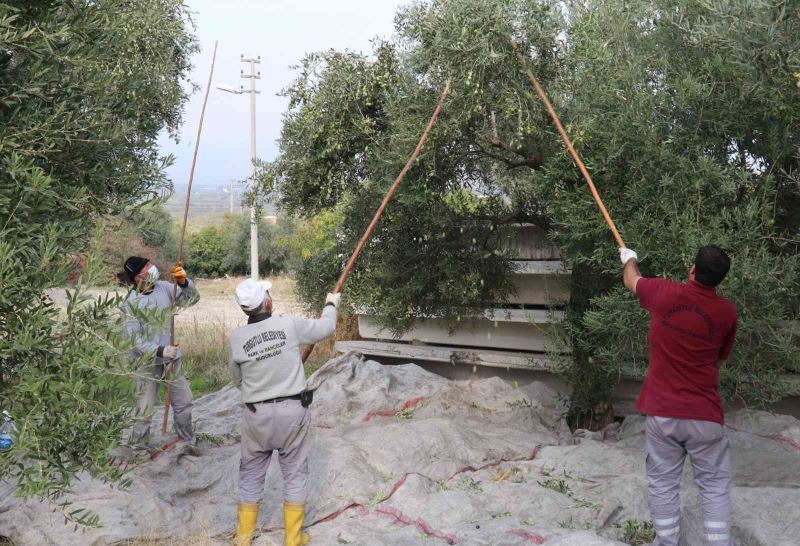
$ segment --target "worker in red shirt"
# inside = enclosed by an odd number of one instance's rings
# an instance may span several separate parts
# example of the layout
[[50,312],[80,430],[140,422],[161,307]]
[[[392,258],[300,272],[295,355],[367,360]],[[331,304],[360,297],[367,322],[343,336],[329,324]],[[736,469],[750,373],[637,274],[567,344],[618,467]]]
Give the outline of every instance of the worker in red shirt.
[[716,245],[701,247],[688,274],[688,281],[683,283],[661,278],[643,278],[639,271],[636,253],[624,247],[620,249],[625,286],[637,296],[641,306],[651,314],[648,336],[650,366],[635,407],[646,416],[646,471],[649,487],[651,513],[656,531],[654,546],[675,546],[679,545],[681,512],[680,489],[683,464],[688,452],[694,471],[694,478],[701,492],[704,521],[704,545],[730,546],[731,490],[730,444],[724,429],[724,415],[718,388],[720,367],[730,355],[737,328],[737,310],[731,302],[717,294],[715,289],[725,277],[730,267],[730,258]]

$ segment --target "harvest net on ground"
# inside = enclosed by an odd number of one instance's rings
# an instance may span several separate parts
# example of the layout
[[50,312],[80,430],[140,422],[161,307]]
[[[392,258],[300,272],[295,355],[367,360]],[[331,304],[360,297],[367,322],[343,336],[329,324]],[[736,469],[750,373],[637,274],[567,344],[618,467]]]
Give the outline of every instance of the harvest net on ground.
[[[647,535],[648,507],[644,463],[643,417],[634,416],[601,432],[570,431],[563,418],[565,407],[556,392],[540,383],[518,386],[498,378],[451,381],[412,365],[384,366],[351,353],[329,361],[309,381],[315,388],[307,525],[314,544],[395,545],[608,545],[636,541]],[[202,440],[198,448],[160,438],[165,450],[154,452],[132,471],[133,482],[129,490],[115,490],[85,475],[71,501],[99,513],[105,526],[77,534],[63,524],[63,517],[41,502],[19,503],[8,488],[0,492],[0,528],[16,544],[100,545],[127,544],[140,537],[169,544],[202,532],[212,544],[228,544],[234,530],[239,457],[239,391],[230,386],[195,401],[195,420]],[[734,450],[733,531],[737,544],[765,546],[788,545],[800,534],[800,423],[792,417],[742,410],[727,416],[727,427]],[[282,480],[275,460],[268,473],[255,546],[282,544]],[[692,483],[689,464],[684,475],[684,530],[688,544],[699,544],[702,528],[699,493]]]

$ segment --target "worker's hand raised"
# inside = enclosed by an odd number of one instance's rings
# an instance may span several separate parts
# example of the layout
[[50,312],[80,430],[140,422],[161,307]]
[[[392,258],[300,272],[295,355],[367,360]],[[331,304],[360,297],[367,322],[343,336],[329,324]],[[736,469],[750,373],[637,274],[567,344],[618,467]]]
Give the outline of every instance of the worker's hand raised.
[[170,345],[163,347],[162,353],[162,357],[169,360],[173,360],[177,358],[178,354],[178,346]]
[[171,273],[173,278],[178,284],[182,286],[186,284],[187,280],[187,275],[183,267],[182,262],[177,262],[172,268]]
[[332,304],[337,310],[339,305],[341,297],[341,293],[328,293],[325,301],[326,305],[328,304]]
[[620,247],[619,250],[620,258],[624,266],[629,260],[633,259],[638,261],[637,253],[632,250],[625,247]]

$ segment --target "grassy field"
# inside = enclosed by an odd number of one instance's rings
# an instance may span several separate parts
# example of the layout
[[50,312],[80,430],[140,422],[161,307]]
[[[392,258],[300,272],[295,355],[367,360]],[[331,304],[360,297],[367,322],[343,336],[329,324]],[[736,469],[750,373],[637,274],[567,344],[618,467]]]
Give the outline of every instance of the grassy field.
[[[245,280],[245,277],[225,277],[216,279],[198,279],[196,282],[202,298],[215,299],[229,299],[233,302],[233,296],[236,285]],[[283,302],[290,302],[294,305],[298,305],[295,292],[295,281],[291,276],[285,275],[280,275],[267,279],[273,284],[270,292],[276,304]]]

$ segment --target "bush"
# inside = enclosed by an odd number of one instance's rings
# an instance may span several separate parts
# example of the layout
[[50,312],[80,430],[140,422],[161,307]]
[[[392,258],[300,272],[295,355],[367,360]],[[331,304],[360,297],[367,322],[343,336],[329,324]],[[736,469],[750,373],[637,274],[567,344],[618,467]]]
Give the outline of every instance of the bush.
[[131,226],[142,240],[145,245],[159,250],[159,255],[166,260],[173,259],[177,256],[179,233],[180,227],[160,201],[145,204],[127,215],[127,224]]
[[107,284],[116,283],[116,274],[121,271],[125,260],[133,255],[149,258],[162,272],[167,272],[177,257],[179,234],[177,224],[159,202],[138,206],[133,210],[117,216],[102,219],[102,235],[100,243],[103,271],[100,278]]
[[187,234],[184,251],[185,258],[184,263],[185,268],[193,274],[202,277],[221,277],[230,271],[226,266],[226,258],[229,239],[231,235],[231,224],[222,225],[209,225]]
[[[226,214],[223,224],[210,224],[196,230],[188,232],[184,247],[184,264],[189,272],[204,277],[219,277],[227,275],[247,275],[250,271],[250,214],[230,215]],[[262,218],[259,222],[259,271],[262,276],[274,275],[291,270],[299,261],[295,256],[294,234],[296,222],[292,217],[280,217],[275,225],[268,223]],[[128,243],[123,247],[128,248],[132,245]],[[162,252],[155,253],[160,257]]]

